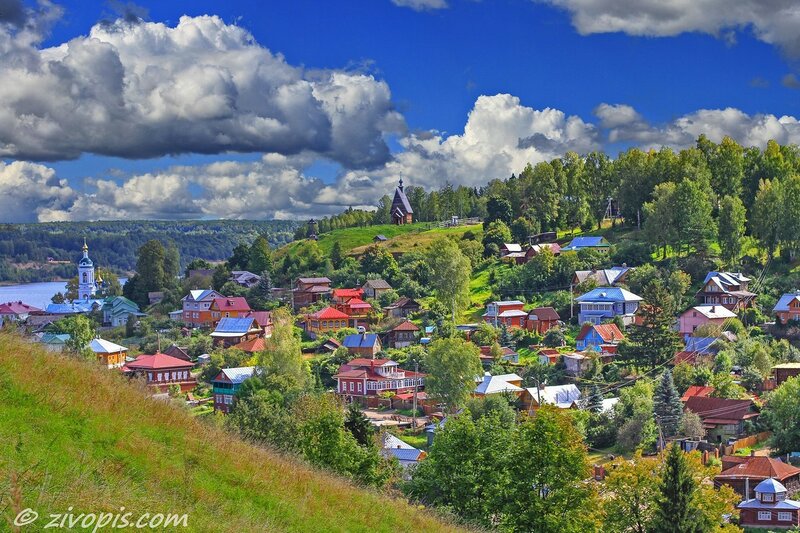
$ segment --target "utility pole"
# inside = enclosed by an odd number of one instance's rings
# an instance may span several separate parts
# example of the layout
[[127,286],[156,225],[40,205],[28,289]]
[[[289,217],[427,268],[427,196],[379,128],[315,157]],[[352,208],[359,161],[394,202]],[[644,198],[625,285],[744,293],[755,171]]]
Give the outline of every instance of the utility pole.
[[414,363],[415,372],[414,381],[413,402],[412,423],[413,427],[413,431],[416,431],[417,423],[417,398],[418,362],[415,358],[415,365]]

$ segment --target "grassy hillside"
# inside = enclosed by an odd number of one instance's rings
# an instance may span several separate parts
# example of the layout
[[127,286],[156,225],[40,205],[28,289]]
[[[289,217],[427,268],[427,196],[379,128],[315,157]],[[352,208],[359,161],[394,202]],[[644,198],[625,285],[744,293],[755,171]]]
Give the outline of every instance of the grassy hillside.
[[[468,226],[450,227],[441,228],[437,227],[429,228],[425,225],[417,231],[402,233],[386,241],[378,244],[393,253],[403,253],[418,250],[423,250],[429,246],[437,239],[443,237],[448,237],[457,239],[461,239],[466,232],[470,231],[475,234],[477,239],[480,240],[482,236],[482,224]],[[356,247],[351,249],[351,253],[356,254],[362,253],[371,243],[371,239],[370,242],[362,246]],[[344,250],[350,249],[343,242]]]
[[122,505],[136,516],[144,512],[189,514],[189,531],[446,531],[455,529],[406,504],[354,486],[266,450],[251,446],[189,416],[184,409],[154,400],[116,374],[84,362],[50,354],[15,337],[0,333],[0,515],[1,528],[22,509],[33,508],[43,517],[73,507],[72,513],[117,512]]

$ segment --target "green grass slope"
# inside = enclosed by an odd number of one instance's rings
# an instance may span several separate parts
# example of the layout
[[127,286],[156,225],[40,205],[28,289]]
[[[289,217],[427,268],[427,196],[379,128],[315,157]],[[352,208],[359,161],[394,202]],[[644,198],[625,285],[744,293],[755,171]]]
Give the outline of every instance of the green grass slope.
[[52,354],[9,334],[0,334],[0,530],[4,530],[20,509],[33,508],[42,517],[32,530],[39,530],[50,513],[66,512],[72,506],[72,513],[118,512],[122,505],[135,516],[144,513],[188,513],[188,531],[446,531],[456,529],[401,501],[358,488],[342,480],[310,468],[294,460],[248,444],[216,428],[189,417],[185,409],[151,399],[143,390],[114,373],[91,364]]

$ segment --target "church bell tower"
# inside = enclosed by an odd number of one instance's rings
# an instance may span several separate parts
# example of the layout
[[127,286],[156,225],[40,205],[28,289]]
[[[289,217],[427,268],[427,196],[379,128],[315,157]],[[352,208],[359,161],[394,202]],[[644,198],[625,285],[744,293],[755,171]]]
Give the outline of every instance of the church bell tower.
[[93,298],[96,292],[95,275],[95,271],[93,263],[88,255],[88,246],[84,239],[83,252],[83,256],[80,260],[78,266],[78,298],[82,300],[87,300]]

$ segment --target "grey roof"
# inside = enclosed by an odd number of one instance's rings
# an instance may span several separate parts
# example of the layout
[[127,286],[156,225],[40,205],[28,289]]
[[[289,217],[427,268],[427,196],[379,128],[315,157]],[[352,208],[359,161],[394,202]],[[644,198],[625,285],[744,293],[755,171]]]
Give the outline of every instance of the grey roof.
[[373,289],[391,289],[392,287],[385,280],[381,279],[374,280],[368,280],[364,285],[364,287],[369,287]]
[[248,367],[241,367],[222,369],[222,373],[229,379],[231,383],[235,384],[239,384],[243,382],[247,379],[253,376],[256,367],[252,366]]
[[398,207],[402,207],[402,210],[406,213],[413,213],[413,209],[411,207],[406,195],[403,190],[398,187],[395,190],[392,206],[392,212]]
[[487,372],[482,379],[476,388],[474,393],[485,395],[506,392],[519,392],[524,390],[508,381],[522,381],[521,377],[515,374],[496,375],[492,376]]
[[783,294],[775,306],[773,312],[785,311],[783,312],[789,311],[789,306],[791,302],[795,299],[800,299],[800,291],[792,293],[787,293]]
[[616,287],[598,287],[587,293],[576,298],[576,302],[592,302],[596,301],[605,302],[628,302],[641,301],[642,298],[624,289]]
[[786,487],[774,478],[768,478],[756,485],[755,490],[758,493],[783,493],[787,492]]

